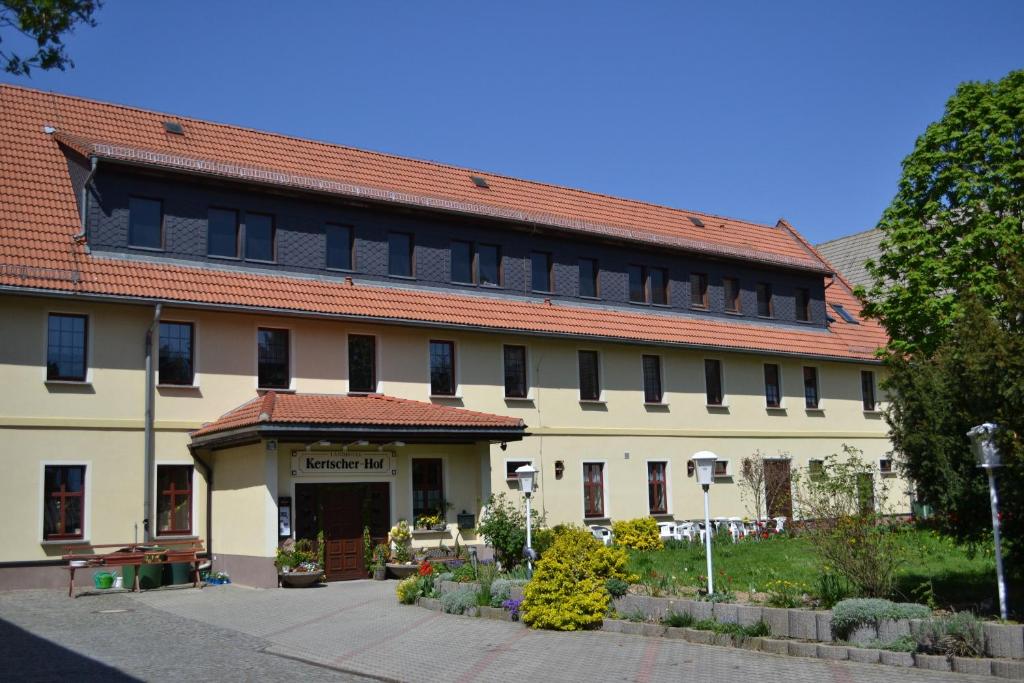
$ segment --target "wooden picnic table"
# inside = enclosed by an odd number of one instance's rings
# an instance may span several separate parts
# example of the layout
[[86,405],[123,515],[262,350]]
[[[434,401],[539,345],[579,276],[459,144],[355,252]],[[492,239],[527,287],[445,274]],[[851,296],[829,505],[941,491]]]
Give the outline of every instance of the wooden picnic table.
[[[143,565],[187,563],[191,565],[194,587],[198,587],[200,582],[199,566],[202,561],[198,554],[204,552],[202,540],[182,540],[180,541],[162,541],[158,543],[136,543],[106,544],[83,546],[67,545],[62,559],[69,562],[69,598],[74,596],[74,577],[77,569],[85,569],[134,566],[133,592],[140,591],[140,570]],[[92,551],[109,548],[119,549],[107,552],[79,552],[83,550]],[[76,566],[74,562],[86,562],[85,566]]]

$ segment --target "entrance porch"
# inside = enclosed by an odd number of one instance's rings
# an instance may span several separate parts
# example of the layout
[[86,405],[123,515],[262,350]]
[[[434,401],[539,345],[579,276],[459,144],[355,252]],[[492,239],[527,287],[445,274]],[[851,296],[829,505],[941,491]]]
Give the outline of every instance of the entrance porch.
[[275,586],[278,580],[273,558],[280,543],[288,538],[323,541],[325,570],[330,581],[366,577],[363,532],[368,529],[373,544],[385,541],[390,527],[403,519],[415,526],[417,518],[440,516],[438,524],[414,531],[414,547],[480,544],[468,516],[476,520],[490,492],[490,443],[521,440],[526,426],[518,419],[378,395],[348,396],[268,393],[256,398],[192,434],[192,453],[211,467],[208,541],[215,568],[228,573],[236,583],[258,586]]

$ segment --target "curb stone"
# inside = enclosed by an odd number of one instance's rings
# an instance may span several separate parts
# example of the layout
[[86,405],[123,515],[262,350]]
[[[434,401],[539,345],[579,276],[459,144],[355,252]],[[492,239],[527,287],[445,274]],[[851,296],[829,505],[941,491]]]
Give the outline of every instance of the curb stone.
[[994,676],[1011,679],[1020,680],[1024,680],[1024,662],[1005,660],[991,660],[992,673]]
[[1024,658],[1024,626],[1003,624],[983,623],[982,625],[984,636],[986,653],[992,657],[1014,659]]
[[742,641],[737,645],[743,649],[754,651],[762,651],[762,646],[763,638],[759,637],[747,637],[742,639]]
[[760,644],[762,653],[763,652],[780,655],[788,655],[788,647],[789,641],[769,638],[762,638]]
[[686,633],[687,629],[678,627],[667,627],[664,636],[671,639],[686,640]]
[[771,634],[775,636],[789,637],[789,619],[788,610],[781,608],[772,608],[766,607],[762,609],[762,619],[769,626]]
[[862,663],[868,663],[875,664],[880,663],[880,651],[876,649],[861,648],[853,647],[848,647],[848,656],[851,661]]
[[758,606],[736,605],[737,615],[737,623],[743,626],[751,626],[762,620],[762,608]]
[[687,641],[696,644],[701,644],[708,645],[713,644],[713,639],[714,633],[710,631],[704,631],[696,629],[686,628],[685,630],[685,637]]
[[814,612],[795,610],[786,610],[788,613],[788,634],[790,637],[797,638],[804,640],[818,640],[817,629],[817,617]]
[[714,603],[712,610],[713,619],[721,623],[738,623],[738,613],[737,606],[733,604],[723,603]]
[[877,628],[878,639],[885,643],[893,642],[901,637],[910,635],[911,633],[909,620],[903,619],[901,620],[884,620],[878,623]]
[[817,650],[818,644],[811,642],[788,641],[788,654],[791,656],[815,658],[817,657]]
[[819,611],[814,613],[816,614],[816,628],[818,640],[825,642],[830,642],[834,640],[832,629],[832,615],[831,611]]
[[964,673],[984,675],[992,675],[992,662],[990,659],[982,658],[953,657],[952,667],[953,671]]
[[913,667],[915,663],[912,653],[881,650],[879,651],[880,659],[880,663],[891,666],[909,667]]
[[845,660],[849,658],[848,647],[840,645],[832,645],[818,644],[816,654],[819,659],[838,660]]

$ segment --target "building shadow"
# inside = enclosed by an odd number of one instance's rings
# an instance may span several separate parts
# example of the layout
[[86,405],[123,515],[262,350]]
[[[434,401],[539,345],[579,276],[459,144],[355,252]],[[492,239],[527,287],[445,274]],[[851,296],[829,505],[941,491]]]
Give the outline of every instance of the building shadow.
[[3,678],[7,680],[32,681],[53,681],[57,680],[80,681],[139,681],[121,671],[35,635],[5,620],[0,619],[0,660],[3,664]]

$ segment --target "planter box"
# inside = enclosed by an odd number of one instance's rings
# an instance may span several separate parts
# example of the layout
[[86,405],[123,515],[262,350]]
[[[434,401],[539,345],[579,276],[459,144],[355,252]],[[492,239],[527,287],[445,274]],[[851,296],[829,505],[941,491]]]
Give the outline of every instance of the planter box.
[[847,637],[847,641],[855,645],[862,646],[878,640],[879,636],[877,627],[873,624],[864,624],[853,630]]
[[738,614],[737,605],[726,603],[714,603],[712,610],[713,618],[720,623],[738,623]]
[[762,608],[758,606],[736,605],[737,619],[737,623],[743,626],[750,626],[762,621]]
[[1016,680],[1024,680],[1024,662],[1008,660],[991,660],[991,667],[992,675],[998,677]]
[[880,656],[881,652],[878,649],[847,647],[849,660],[861,663],[866,663],[875,664],[880,663]]
[[689,629],[677,627],[667,627],[664,636],[667,638],[681,640],[687,640],[686,634]]
[[709,602],[697,601],[689,601],[689,611],[694,618],[699,621],[713,618],[713,604]]
[[689,628],[684,628],[686,641],[697,644],[709,645],[713,643],[713,636],[715,635],[713,632]]
[[726,647],[733,647],[736,643],[734,638],[731,634],[721,633],[712,633],[712,644],[717,646]]
[[409,564],[387,563],[386,568],[389,576],[399,579],[406,578],[417,573],[419,567],[415,564]]
[[913,655],[916,667],[927,670],[944,671],[951,671],[951,667],[949,659],[943,655],[930,655],[917,653]]
[[914,655],[906,652],[896,652],[884,650],[879,650],[880,663],[891,666],[912,667],[915,665]]
[[293,588],[304,588],[313,586],[319,584],[322,576],[322,572],[289,572],[279,574],[279,580],[283,586]]
[[819,659],[836,660],[847,660],[849,657],[849,652],[847,646],[819,644],[816,647],[817,656]]
[[623,620],[606,618],[602,622],[601,630],[608,632],[619,633],[623,632],[623,626],[630,623],[630,622]]
[[832,630],[832,611],[820,611],[815,613],[817,625],[817,636],[819,641],[828,642],[835,640]]
[[762,609],[762,618],[769,627],[772,635],[782,637],[787,637],[790,635],[789,630],[789,617],[788,610],[781,608],[774,608],[766,607]]
[[1024,658],[1024,626],[1018,625],[1010,625],[991,623],[986,623],[982,625],[985,641],[986,652],[990,657],[1014,659]]
[[762,652],[780,655],[788,655],[788,649],[789,641],[767,638],[762,638],[760,643]]
[[890,643],[904,636],[909,636],[911,633],[909,620],[903,620],[896,621],[888,620],[880,621],[877,627],[878,638],[884,643]]
[[[788,609],[788,635],[793,638],[797,638],[805,640],[818,640],[817,627],[817,617],[814,612],[794,609]],[[827,639],[831,641],[831,633]]]
[[415,603],[419,606],[428,609],[438,611],[442,611],[440,600],[435,598],[419,597]]
[[816,658],[818,644],[811,642],[788,641],[788,654],[791,656],[807,657]]
[[763,638],[759,637],[746,637],[736,644],[743,649],[754,651],[761,651]]
[[953,671],[964,673],[980,675],[992,675],[992,660],[985,658],[953,657],[952,667]]
[[498,608],[487,606],[481,606],[477,608],[481,617],[495,620],[506,621],[512,621],[510,613],[503,608]]

